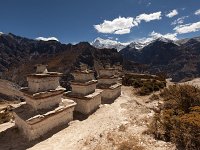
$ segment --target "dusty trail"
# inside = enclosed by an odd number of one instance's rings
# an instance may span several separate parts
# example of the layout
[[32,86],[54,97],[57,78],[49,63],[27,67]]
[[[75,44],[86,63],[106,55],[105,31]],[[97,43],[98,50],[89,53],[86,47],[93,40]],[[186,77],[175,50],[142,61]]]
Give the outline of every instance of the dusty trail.
[[148,97],[141,98],[134,95],[131,87],[126,87],[122,86],[122,94],[114,103],[101,105],[101,107],[93,114],[86,119],[82,121],[75,120],[71,122],[69,126],[63,129],[50,137],[41,139],[37,141],[31,143],[27,143],[17,132],[5,131],[3,135],[0,135],[0,149],[4,148],[5,149],[16,149],[45,150],[108,150],[123,149],[127,146],[135,148],[133,149],[166,150],[170,150],[175,149],[174,145],[160,141],[156,141],[150,136],[143,133],[146,129],[153,115],[153,111],[148,107],[153,107],[157,105],[157,102],[153,102],[145,103]]

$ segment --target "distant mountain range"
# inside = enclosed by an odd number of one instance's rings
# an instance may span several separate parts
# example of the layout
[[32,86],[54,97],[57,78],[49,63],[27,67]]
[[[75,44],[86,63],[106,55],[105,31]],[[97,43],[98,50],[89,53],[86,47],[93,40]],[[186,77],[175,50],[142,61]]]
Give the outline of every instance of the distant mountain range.
[[[113,48],[118,50],[119,51],[127,47],[140,50],[143,49],[143,48],[151,43],[156,42],[154,41],[159,40],[165,42],[172,42],[172,40],[165,38],[162,37],[158,38],[152,38],[151,40],[147,41],[138,41],[128,42],[124,43],[116,41],[117,40],[108,39],[104,39],[97,37],[99,38],[96,38],[92,43],[91,41],[91,45],[95,47],[100,49],[107,48]],[[189,38],[185,38],[187,39],[176,40],[178,41],[173,41],[174,43],[179,44],[180,44],[180,45],[185,43],[191,39]],[[193,37],[195,38],[191,38],[198,41],[200,41],[200,37]]]
[[150,43],[146,42],[138,42],[122,43],[114,40],[108,39],[96,38],[92,43],[91,41],[91,45],[95,47],[100,49],[105,48],[114,48],[118,50],[119,51],[127,47],[127,46],[137,49],[141,49]]
[[69,88],[68,81],[72,79],[70,72],[76,68],[81,63],[85,63],[89,65],[89,67],[97,70],[108,63],[113,64],[123,64],[123,70],[141,73],[149,73],[153,74],[164,73],[169,77],[173,78],[174,81],[182,81],[200,76],[200,37],[175,41],[163,38],[159,38],[145,43],[141,42],[124,43],[98,38],[93,43],[81,42],[75,45],[69,44],[63,44],[57,41],[41,41],[29,39],[9,33],[9,34],[0,34],[0,77],[12,81],[21,85],[26,85],[26,75],[34,72],[34,66],[41,63],[48,64],[49,71],[57,71],[65,73],[60,83],[64,86]]
[[91,41],[91,45],[95,47],[100,49],[105,48],[113,48],[118,50],[119,51],[124,48],[128,45],[130,44],[128,43],[122,43],[109,39],[96,38],[92,43]]
[[26,78],[27,74],[34,73],[34,66],[37,64],[48,64],[48,69],[51,71],[58,71],[64,73],[61,83],[64,87],[69,87],[68,82],[73,77],[69,74],[73,70],[81,63],[88,64],[90,68],[97,69],[102,66],[108,63],[113,64],[118,63],[122,64],[123,59],[121,55],[117,51],[116,49],[98,49],[92,46],[86,42],[81,42],[75,45],[69,44],[63,44],[57,41],[41,41],[29,39],[23,37],[17,36],[11,33],[7,34],[1,34],[0,37],[0,77],[14,82],[20,85],[26,85]]
[[178,81],[185,80],[193,78],[198,77],[200,76],[200,37],[195,37],[197,38],[186,39],[175,41],[170,40],[163,38],[159,38],[153,41],[147,45],[140,49],[135,48],[128,45],[128,46],[120,51],[124,59],[124,69],[129,70],[137,72],[149,72],[153,74],[155,74],[161,72],[165,73],[169,77],[171,77],[174,81]]

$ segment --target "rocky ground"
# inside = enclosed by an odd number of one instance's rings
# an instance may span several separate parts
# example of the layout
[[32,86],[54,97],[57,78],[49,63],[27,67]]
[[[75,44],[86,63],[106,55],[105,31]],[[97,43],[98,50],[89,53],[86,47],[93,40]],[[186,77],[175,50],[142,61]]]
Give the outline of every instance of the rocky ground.
[[149,101],[149,96],[141,98],[135,95],[134,94],[132,87],[126,87],[122,86],[122,95],[116,100],[111,104],[107,104],[101,105],[99,109],[95,113],[91,115],[86,119],[76,120],[70,122],[69,126],[62,127],[53,131],[47,135],[33,142],[27,142],[20,134],[18,130],[14,127],[14,123],[10,122],[10,123],[0,125],[0,149],[8,150],[9,149],[28,149],[35,150],[39,149],[46,150],[54,150],[52,149],[66,150],[115,150],[133,149],[140,150],[145,149],[150,150],[154,149],[161,150],[171,150],[176,148],[173,144],[160,141],[156,140],[151,136],[145,133],[147,129],[148,124],[150,123],[154,113],[153,109],[158,105],[158,101]]
[[3,108],[4,109],[9,105],[13,106],[14,108],[16,104],[20,102],[22,97],[23,97],[23,94],[19,91],[20,87],[13,83],[6,80],[4,80],[0,79],[0,112]]

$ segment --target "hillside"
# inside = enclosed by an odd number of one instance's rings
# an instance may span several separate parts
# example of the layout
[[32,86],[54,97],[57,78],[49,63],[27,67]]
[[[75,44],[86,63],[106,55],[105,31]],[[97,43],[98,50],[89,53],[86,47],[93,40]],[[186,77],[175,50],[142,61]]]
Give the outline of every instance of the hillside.
[[169,77],[173,79],[173,81],[181,81],[195,78],[200,76],[200,50],[199,52],[200,46],[200,42],[197,37],[193,39],[188,39],[175,42],[170,40],[164,39],[158,39],[154,41],[148,45],[143,48],[139,50],[132,47],[128,46],[120,51],[120,52],[123,56],[124,60],[124,68],[131,71],[138,72],[148,72],[152,74],[155,74],[161,72],[165,73]]
[[49,71],[56,71],[64,73],[61,83],[62,86],[69,88],[67,81],[72,78],[70,74],[69,75],[70,71],[74,69],[79,63],[85,63],[89,65],[89,67],[93,68],[95,67],[98,71],[98,67],[104,65],[107,63],[115,64],[113,63],[122,63],[122,58],[120,54],[114,49],[99,49],[95,48],[86,42],[82,42],[78,44],[74,45],[70,44],[62,44],[56,41],[41,41],[33,40],[17,36],[13,34],[9,33],[8,35],[4,34],[0,35],[0,74],[1,78],[14,82],[22,86],[26,86],[26,75],[34,72],[34,66],[41,63],[48,64]]
[[[124,70],[141,73],[152,73],[150,74],[164,73],[175,81],[183,81],[197,77],[200,75],[200,43],[199,38],[186,39],[180,40],[175,42],[164,38],[159,38],[146,45],[139,43],[131,43],[119,52],[115,49],[109,49],[103,48],[99,49],[92,46],[85,41],[75,45],[69,44],[66,45],[56,41],[38,41],[20,37],[10,33],[9,35],[3,34],[0,37],[0,75],[2,79],[6,79],[14,82],[20,85],[26,86],[26,75],[34,72],[34,66],[39,63],[43,63],[48,64],[49,71],[57,71],[65,73],[61,83],[63,86],[69,88],[68,81],[72,78],[69,72],[75,68],[78,64],[82,62],[87,64],[91,67],[97,69],[107,63],[115,64],[116,63],[123,63]],[[112,47],[112,43],[106,42],[108,44]]]

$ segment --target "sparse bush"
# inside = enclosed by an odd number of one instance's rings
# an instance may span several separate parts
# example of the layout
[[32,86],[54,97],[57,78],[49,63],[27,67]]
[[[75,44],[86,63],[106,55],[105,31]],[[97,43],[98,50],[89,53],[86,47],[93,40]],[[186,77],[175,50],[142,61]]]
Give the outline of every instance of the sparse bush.
[[159,100],[159,96],[155,94],[154,94],[149,98],[151,101],[158,100]]
[[148,95],[155,91],[159,91],[159,90],[164,88],[165,86],[166,88],[166,82],[163,76],[162,78],[161,78],[157,76],[146,75],[132,74],[126,74],[123,78],[122,83],[123,85],[128,86],[133,86],[135,88],[140,88],[137,93],[139,94],[137,95],[145,96],[143,95]]
[[109,132],[107,135],[107,139],[110,144],[111,142],[114,148],[112,149],[121,150],[144,150],[144,148],[145,147],[141,146],[139,139],[131,135],[127,135],[127,132],[126,134],[122,134],[119,132]]
[[8,106],[0,111],[0,124],[8,122],[13,118],[13,112],[12,114],[13,107],[10,105],[8,105]]
[[148,95],[155,91],[160,91],[158,90],[162,89],[166,86],[166,82],[162,81],[152,80],[145,80],[147,81],[143,81],[143,85],[138,92],[139,95],[143,96]]
[[6,111],[4,112],[0,112],[0,124],[5,123],[10,121],[13,117],[11,113],[11,112]]
[[119,145],[117,149],[118,150],[144,150],[144,147],[140,146],[138,146],[138,142],[139,144],[138,140],[134,139],[136,138],[130,137],[131,138],[125,141],[121,141],[123,142],[119,143]]
[[159,95],[163,98],[164,102],[163,106],[161,111],[154,116],[154,119],[150,127],[150,132],[154,134],[156,138],[161,139],[166,141],[170,141],[175,143],[179,149],[188,149],[195,150],[199,148],[200,146],[200,89],[196,87],[189,85],[176,85],[172,86],[169,86],[169,88],[164,89],[164,91]]
[[143,81],[142,83],[141,79],[134,79],[132,83],[132,86],[135,88],[139,88],[143,86]]

